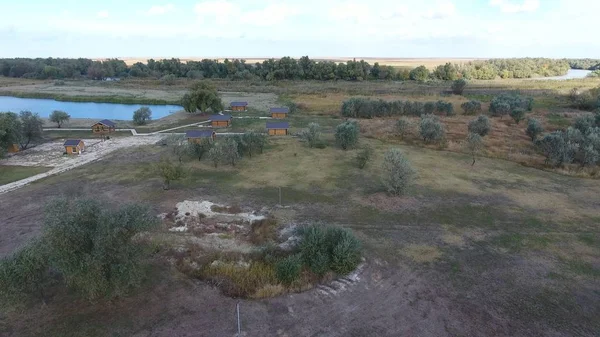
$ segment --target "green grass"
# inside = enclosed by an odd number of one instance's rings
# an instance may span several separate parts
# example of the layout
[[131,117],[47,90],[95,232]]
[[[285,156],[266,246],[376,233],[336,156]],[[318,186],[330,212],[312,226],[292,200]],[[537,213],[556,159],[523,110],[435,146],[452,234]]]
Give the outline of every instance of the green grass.
[[[95,138],[100,139],[100,136],[92,133],[91,128],[89,131],[85,130],[77,131],[70,130],[58,131],[59,130],[44,131],[43,135],[45,139],[55,140],[60,139],[72,138],[81,139],[91,139]],[[112,132],[107,136],[111,137],[125,137],[132,136],[131,132],[127,131]]]
[[32,176],[37,174],[44,173],[52,168],[44,167],[18,166],[8,166],[0,165],[0,185],[6,184]]
[[600,278],[600,268],[594,267],[594,265],[590,263],[584,261],[578,260],[571,260],[566,263],[566,269],[573,273],[577,275],[584,276],[588,276],[594,278]]
[[571,121],[569,119],[558,113],[551,113],[546,116],[548,123],[554,126],[562,128],[566,128],[570,126],[571,125]]
[[76,102],[114,103],[121,104],[137,104],[160,105],[165,105],[167,104],[178,105],[182,103],[178,100],[168,100],[137,97],[126,97],[114,95],[112,96],[72,96],[54,93],[34,92],[22,92],[0,91],[0,96],[9,96],[23,98],[53,99],[57,101]]

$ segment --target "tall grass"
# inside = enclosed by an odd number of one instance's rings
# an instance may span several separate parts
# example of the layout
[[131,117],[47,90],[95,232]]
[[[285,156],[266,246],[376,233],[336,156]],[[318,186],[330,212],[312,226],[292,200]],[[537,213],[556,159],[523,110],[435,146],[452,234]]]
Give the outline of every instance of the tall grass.
[[74,102],[85,102],[104,103],[127,104],[164,105],[179,105],[182,103],[177,100],[169,100],[138,97],[108,96],[72,96],[54,93],[36,92],[22,92],[0,91],[0,96],[9,96],[21,98],[53,99],[57,101]]

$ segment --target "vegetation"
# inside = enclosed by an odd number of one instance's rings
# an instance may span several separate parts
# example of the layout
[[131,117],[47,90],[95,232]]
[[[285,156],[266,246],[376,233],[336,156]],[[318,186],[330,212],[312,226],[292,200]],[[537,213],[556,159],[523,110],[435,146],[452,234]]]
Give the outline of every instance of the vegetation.
[[400,195],[405,193],[408,188],[414,181],[416,173],[409,162],[399,149],[394,148],[387,151],[384,156],[382,182],[388,192],[393,195]]
[[188,149],[190,156],[192,156],[196,158],[200,161],[204,155],[208,153],[212,147],[212,143],[209,139],[205,138],[204,138],[199,142],[195,142],[188,144]]
[[410,74],[410,79],[416,81],[423,82],[429,79],[430,75],[429,70],[424,66],[419,66],[411,71]]
[[172,181],[177,181],[185,176],[185,171],[181,163],[177,165],[173,164],[169,159],[165,158],[161,158],[161,160],[156,164],[155,169],[157,173],[163,180],[163,190],[170,190],[170,185]]
[[205,112],[209,109],[213,112],[219,112],[223,110],[223,103],[219,97],[216,89],[212,85],[207,82],[198,82],[191,87],[189,92],[183,96],[181,104],[187,112],[194,112],[198,111]]
[[223,161],[230,164],[234,167],[240,156],[238,149],[238,144],[234,138],[229,137],[221,142],[222,156]]
[[423,114],[427,114],[436,112],[445,114],[449,116],[454,114],[454,109],[452,103],[441,100],[434,102],[428,102],[424,103],[420,102],[402,101],[394,101],[374,100],[354,97],[343,102],[341,113],[342,117],[362,118],[385,117],[405,115],[419,116]]
[[359,131],[359,124],[355,121],[346,121],[336,127],[335,131],[335,135],[336,143],[344,150],[354,147],[358,143]]
[[567,61],[572,69],[573,69],[595,70],[600,69],[600,59],[591,59],[588,58],[584,59],[567,59]]
[[466,143],[466,147],[468,151],[471,155],[473,160],[471,166],[475,166],[474,165],[476,161],[476,157],[482,149],[483,147],[483,139],[481,135],[477,133],[469,132],[467,136]]
[[22,127],[20,137],[19,136],[20,141],[21,149],[27,149],[29,145],[33,142],[37,142],[42,138],[43,128],[43,122],[37,113],[33,113],[29,111],[20,111],[19,116],[20,122]]
[[356,162],[359,169],[364,169],[370,160],[373,155],[373,150],[370,146],[366,145],[359,150],[359,151],[356,156]]
[[210,149],[208,153],[208,155],[213,164],[216,169],[221,161],[224,155],[223,146],[221,142],[217,142],[217,143],[213,145]]
[[541,123],[538,119],[533,118],[529,118],[528,120],[528,124],[526,130],[526,134],[534,141],[536,140],[538,135],[539,135],[544,131],[543,127]]
[[320,141],[321,133],[319,124],[314,122],[312,122],[308,124],[308,129],[304,130],[300,133],[300,138],[304,140],[308,145],[311,148],[316,146]]
[[512,117],[516,124],[519,124],[521,120],[522,120],[525,118],[526,112],[523,108],[515,108],[517,109],[513,109],[510,113],[511,118]]
[[179,163],[183,162],[184,157],[189,153],[186,140],[183,135],[172,134],[160,140],[162,144],[168,146],[172,154],[176,156],[179,162]]
[[411,126],[412,128],[412,124],[408,119],[404,118],[402,118],[397,121],[396,126],[396,130],[398,135],[402,138],[404,138],[407,133],[410,132]]
[[[143,245],[133,238],[139,233],[150,229],[158,223],[156,217],[150,214],[148,208],[137,205],[127,205],[115,210],[93,199],[82,199],[70,202],[64,198],[50,202],[47,207],[42,236],[16,252],[0,261],[0,298],[3,302],[12,303],[21,302],[29,297],[44,298],[44,291],[53,280],[59,280],[89,300],[105,297],[109,298],[124,295],[132,288],[138,286],[144,277],[144,265],[142,261],[144,254]],[[52,277],[52,274],[59,274],[60,278]]]
[[299,248],[301,259],[311,272],[319,276],[325,275],[328,271],[332,271],[340,275],[348,274],[356,268],[360,262],[361,256],[361,245],[357,238],[348,230],[337,227],[333,227],[320,225],[311,225],[300,230],[301,238]]
[[302,259],[300,255],[290,255],[283,259],[278,262],[275,267],[277,279],[287,286],[290,286],[291,284],[299,279],[302,268]]
[[443,125],[438,117],[432,114],[429,114],[421,116],[419,127],[420,134],[424,141],[427,142],[438,141],[444,138],[445,134],[445,130]]
[[533,98],[529,97],[524,97],[520,95],[514,94],[502,94],[492,99],[489,110],[493,116],[498,116],[502,117],[509,114],[512,111],[519,108],[527,111],[531,111],[533,107]]
[[451,89],[454,95],[462,95],[468,83],[466,80],[461,78],[453,81]]
[[563,131],[556,131],[545,135],[535,143],[546,157],[546,163],[556,167],[576,162],[583,166],[590,166],[600,164],[600,126],[596,124],[594,116],[588,115],[584,115],[575,120],[572,126]]
[[468,129],[469,133],[474,133],[482,137],[486,136],[491,130],[491,123],[488,117],[484,115],[480,115],[475,119],[471,120],[468,125]]
[[140,108],[136,110],[133,114],[133,121],[135,125],[144,125],[149,121],[151,120],[152,112],[150,108],[148,107],[140,107]]
[[476,100],[472,100],[461,104],[461,107],[466,115],[473,115],[479,113],[482,111],[481,102]]
[[62,124],[70,119],[70,115],[63,111],[57,110],[55,110],[50,114],[49,119],[52,122],[57,123],[57,127],[61,129]]
[[0,112],[0,158],[2,158],[8,148],[14,144],[20,143],[22,135],[22,123],[17,114],[10,112]]

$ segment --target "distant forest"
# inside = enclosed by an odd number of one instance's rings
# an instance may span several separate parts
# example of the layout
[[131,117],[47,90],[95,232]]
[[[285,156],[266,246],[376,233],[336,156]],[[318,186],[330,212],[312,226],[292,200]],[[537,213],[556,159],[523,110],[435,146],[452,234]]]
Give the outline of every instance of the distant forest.
[[86,78],[98,80],[117,77],[151,78],[160,79],[167,83],[171,82],[177,78],[189,78],[194,79],[213,78],[237,80],[346,80],[351,81],[374,80],[454,80],[460,78],[489,80],[497,78],[525,78],[565,75],[570,68],[581,69],[595,69],[600,67],[599,60],[582,59],[578,60],[535,58],[505,59],[495,59],[474,61],[463,64],[449,64],[441,65],[431,71],[423,66],[411,69],[393,67],[353,60],[343,63],[338,63],[331,61],[316,61],[305,56],[298,59],[284,57],[280,59],[271,59],[251,64],[242,59],[225,60],[221,62],[208,59],[184,62],[177,59],[154,60],[150,59],[145,63],[138,62],[129,67],[123,60],[113,59],[98,61],[83,58],[75,59],[43,58],[31,59],[22,58],[10,59],[0,59],[0,74],[7,77],[41,79],[73,79]]

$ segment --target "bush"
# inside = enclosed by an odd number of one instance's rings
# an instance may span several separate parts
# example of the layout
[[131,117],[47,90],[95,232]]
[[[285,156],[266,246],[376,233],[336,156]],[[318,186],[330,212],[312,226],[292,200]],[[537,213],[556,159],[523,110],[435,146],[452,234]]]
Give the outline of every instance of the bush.
[[489,110],[493,116],[498,116],[502,117],[508,114],[515,109],[519,108],[523,109],[527,111],[531,111],[533,106],[533,98],[529,97],[524,97],[519,95],[513,94],[503,94],[492,99]]
[[317,123],[312,122],[308,124],[308,128],[307,130],[303,130],[300,134],[300,138],[306,141],[309,147],[311,148],[315,146],[320,140],[321,133],[320,130],[320,125]]
[[410,71],[410,79],[416,81],[423,82],[427,80],[429,78],[430,74],[429,70],[424,66],[420,66]]
[[302,266],[302,259],[300,255],[292,255],[283,259],[276,263],[275,269],[277,278],[280,282],[288,286],[294,282],[299,279]]
[[353,147],[358,143],[359,131],[359,127],[357,121],[346,121],[336,127],[335,132],[335,138],[337,143],[342,149],[346,150],[349,148]]
[[524,109],[520,108],[516,108],[510,112],[510,115],[516,123],[517,124],[519,124],[521,120],[523,120],[525,116],[526,112]]
[[133,113],[133,120],[134,124],[139,125],[145,125],[147,121],[151,120],[151,117],[152,113],[150,108],[148,107],[141,107]]
[[452,116],[456,113],[454,113],[454,108],[452,103],[441,100],[440,100],[436,102],[436,111],[440,113],[444,113],[447,116]]
[[396,124],[396,129],[398,134],[402,139],[410,130],[412,125],[410,121],[406,118],[402,118],[398,120]]
[[166,158],[161,158],[161,160],[156,164],[155,169],[157,173],[163,180],[163,190],[169,190],[171,181],[177,181],[185,176],[185,172],[181,164],[175,166],[171,161]]
[[466,145],[467,149],[472,156],[473,161],[471,166],[473,166],[474,165],[476,161],[476,157],[483,147],[483,139],[479,134],[471,132],[469,132],[468,136],[467,134]]
[[451,87],[453,94],[458,95],[462,95],[464,90],[465,89],[467,85],[467,81],[464,79],[458,79],[454,81],[453,82]]
[[491,125],[490,121],[488,117],[484,115],[480,115],[475,119],[471,120],[468,125],[468,129],[469,133],[473,133],[477,134],[482,137],[486,136],[491,130]]
[[544,130],[540,121],[534,118],[529,118],[527,127],[526,132],[526,134],[530,137],[531,137],[532,141],[535,141],[538,135],[542,133]]
[[501,102],[497,104],[494,107],[493,111],[491,112],[492,116],[496,117],[500,117],[502,119],[504,116],[509,114],[511,110],[511,107],[509,103]]
[[320,276],[324,275],[329,269],[329,258],[327,250],[327,244],[326,227],[315,225],[303,229],[301,235],[302,238],[299,247],[301,256],[304,263],[312,272]]
[[189,143],[187,146],[188,151],[190,156],[197,158],[198,158],[199,162],[205,154],[209,152],[213,145],[211,141],[207,138],[203,138],[198,142]]
[[47,256],[47,252],[43,251],[45,245],[39,240],[34,240],[11,255],[0,260],[0,302],[6,305],[17,304],[32,296],[42,298],[44,297],[43,291],[49,280],[49,262]]
[[366,145],[357,153],[356,160],[356,161],[358,168],[363,169],[367,164],[371,158],[373,153],[373,149],[370,146]]
[[399,149],[390,149],[385,153],[383,164],[383,174],[382,181],[387,190],[390,194],[397,195],[404,194],[409,186],[413,183],[416,173],[408,161]]
[[577,144],[568,141],[565,136],[561,131],[556,131],[546,135],[536,142],[536,144],[540,149],[546,158],[546,163],[556,167],[573,162],[577,148]]
[[333,248],[331,252],[331,270],[337,274],[341,275],[345,275],[353,271],[359,265],[361,258],[361,247],[360,242],[349,230],[332,227],[328,232],[330,236],[329,242]]
[[238,148],[239,144],[234,138],[228,137],[226,140],[220,143],[220,147],[222,152],[222,160],[234,166],[238,160],[239,160],[240,156]]
[[596,117],[598,117],[593,114],[587,113],[586,114],[576,117],[576,118],[573,123],[573,127],[583,133],[585,133],[588,129],[596,126]]
[[425,115],[426,114],[431,114],[435,112],[436,110],[436,103],[434,102],[425,102],[423,107]]
[[169,74],[167,75],[163,75],[165,76],[161,77],[160,82],[165,85],[169,85],[169,86],[174,84],[177,78],[178,77],[173,74]]
[[218,142],[211,147],[208,153],[208,155],[214,166],[217,168],[219,163],[222,161],[223,155],[223,148],[222,143]]
[[461,104],[461,108],[463,109],[464,113],[469,115],[474,114],[480,113],[482,111],[481,102],[476,100],[472,100]]
[[422,115],[420,123],[420,134],[424,141],[428,142],[441,140],[445,136],[445,132],[444,127],[437,116],[430,114],[426,115]]

